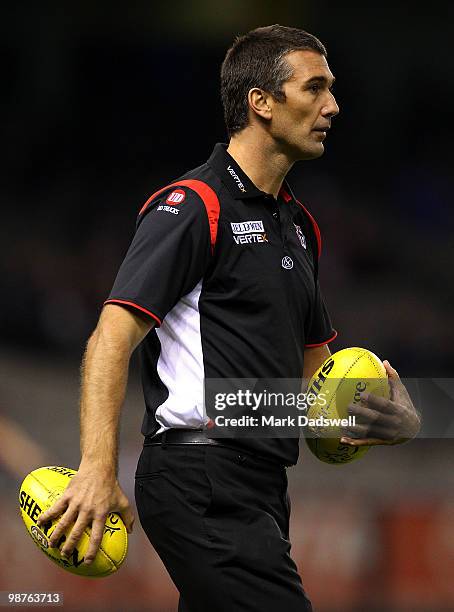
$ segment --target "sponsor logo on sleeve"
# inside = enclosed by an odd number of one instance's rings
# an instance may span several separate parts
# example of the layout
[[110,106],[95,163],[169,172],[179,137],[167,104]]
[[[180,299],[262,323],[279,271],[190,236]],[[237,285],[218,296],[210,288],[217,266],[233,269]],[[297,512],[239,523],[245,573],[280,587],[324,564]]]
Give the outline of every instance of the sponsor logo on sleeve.
[[166,199],[164,204],[158,206],[156,211],[164,211],[176,215],[180,212],[175,206],[182,203],[186,197],[186,192],[182,189],[176,189],[169,194]]
[[258,220],[256,221],[245,221],[236,223],[232,222],[231,225],[234,240],[236,244],[243,244],[260,243],[269,242],[263,225],[263,221]]
[[166,200],[166,204],[173,205],[180,204],[185,200],[186,194],[184,190],[180,189],[176,189],[169,194]]
[[166,205],[159,205],[157,208],[158,211],[165,211],[171,213],[175,215],[178,215],[180,211],[177,209],[173,207]]

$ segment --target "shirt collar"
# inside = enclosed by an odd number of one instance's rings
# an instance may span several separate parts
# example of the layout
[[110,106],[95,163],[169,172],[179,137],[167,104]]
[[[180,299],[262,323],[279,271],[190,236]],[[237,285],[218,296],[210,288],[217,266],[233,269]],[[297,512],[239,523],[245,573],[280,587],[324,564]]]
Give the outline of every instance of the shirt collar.
[[217,143],[214,148],[213,152],[207,162],[218,175],[231,194],[234,199],[245,199],[255,197],[262,197],[266,195],[263,191],[259,190],[244,172],[233,158],[227,151],[227,144]]
[[[217,143],[210,157],[207,162],[218,175],[231,194],[234,199],[245,199],[257,197],[264,197],[269,195],[257,188],[248,176],[244,172],[235,160],[227,151],[227,145],[222,143]],[[296,198],[286,180],[284,180],[279,196],[283,198],[286,203]]]

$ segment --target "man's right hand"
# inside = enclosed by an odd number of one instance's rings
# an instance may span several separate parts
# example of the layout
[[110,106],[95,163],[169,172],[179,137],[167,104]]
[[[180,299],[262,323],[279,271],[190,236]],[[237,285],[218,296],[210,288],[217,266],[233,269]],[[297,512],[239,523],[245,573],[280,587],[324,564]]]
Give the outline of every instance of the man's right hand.
[[120,411],[125,395],[130,357],[135,348],[153,327],[154,323],[144,319],[115,304],[107,304],[103,309],[97,326],[88,342],[82,365],[82,383],[80,409],[81,429],[81,462],[78,472],[73,478],[62,495],[53,506],[38,518],[38,525],[61,516],[50,538],[51,547],[57,546],[68,529],[68,533],[61,551],[62,555],[70,557],[86,527],[92,527],[88,549],[84,557],[87,565],[94,560],[103,536],[106,518],[109,512],[117,512],[121,515],[128,532],[132,532],[134,516],[127,498],[119,486],[116,476],[116,469],[118,453],[118,427]]
[[92,528],[88,549],[85,555],[84,563],[90,564],[95,558],[103,536],[106,518],[110,512],[116,512],[120,514],[126,526],[128,533],[132,533],[134,516],[128,500],[114,476],[108,476],[99,469],[89,468],[80,468],[78,473],[74,476],[65,491],[49,510],[40,515],[37,522],[39,526],[62,515],[49,540],[51,547],[56,547],[65,531],[73,524],[72,530],[67,535],[64,545],[61,549],[62,556],[69,558],[87,526]]

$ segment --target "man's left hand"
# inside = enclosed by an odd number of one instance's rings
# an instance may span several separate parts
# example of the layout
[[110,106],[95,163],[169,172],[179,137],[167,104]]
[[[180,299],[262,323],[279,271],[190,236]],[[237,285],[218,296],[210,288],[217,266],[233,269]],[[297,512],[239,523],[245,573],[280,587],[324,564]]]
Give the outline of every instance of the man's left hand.
[[421,423],[421,419],[414,406],[411,399],[396,370],[387,361],[383,361],[387,373],[390,390],[390,400],[365,392],[361,394],[361,401],[350,405],[348,409],[348,414],[356,417],[356,425],[344,430],[341,442],[353,446],[378,445],[392,445],[405,442],[415,437],[419,431]]

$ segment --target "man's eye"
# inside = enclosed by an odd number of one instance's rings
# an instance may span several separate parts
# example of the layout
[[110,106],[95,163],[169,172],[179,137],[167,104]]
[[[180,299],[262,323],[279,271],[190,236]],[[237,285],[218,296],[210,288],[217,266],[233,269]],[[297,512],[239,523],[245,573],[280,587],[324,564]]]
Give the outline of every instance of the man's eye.
[[311,88],[309,88],[312,93],[318,93],[320,89],[320,86],[318,84],[314,84],[309,87]]

